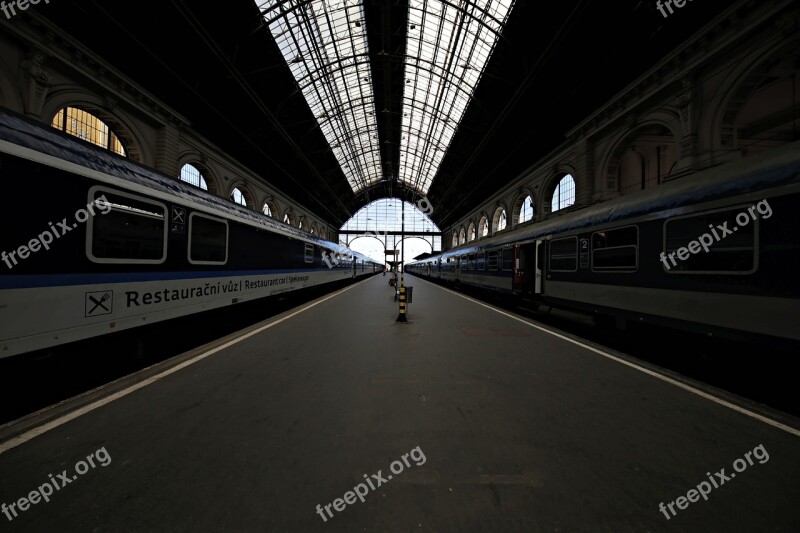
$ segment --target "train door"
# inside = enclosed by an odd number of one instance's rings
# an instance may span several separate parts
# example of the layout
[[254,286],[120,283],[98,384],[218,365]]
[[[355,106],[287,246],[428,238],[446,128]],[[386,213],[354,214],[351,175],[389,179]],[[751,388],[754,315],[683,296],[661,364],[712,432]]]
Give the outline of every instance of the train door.
[[513,290],[516,294],[520,294],[526,296],[533,296],[542,292],[542,279],[541,260],[538,255],[544,250],[540,245],[542,241],[538,241],[514,246]]
[[520,294],[530,296],[533,291],[533,287],[535,259],[535,247],[533,243],[528,243],[524,244],[518,244],[514,246],[514,250],[513,279],[512,286],[514,294]]
[[535,273],[534,294],[539,295],[543,293],[543,270],[545,250],[545,243],[541,240],[536,240],[536,247]]

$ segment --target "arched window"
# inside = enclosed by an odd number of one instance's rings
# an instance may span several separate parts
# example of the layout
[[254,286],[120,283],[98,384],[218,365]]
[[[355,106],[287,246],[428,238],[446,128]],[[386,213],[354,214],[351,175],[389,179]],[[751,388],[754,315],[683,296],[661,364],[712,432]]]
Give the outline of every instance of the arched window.
[[571,174],[566,174],[559,182],[553,194],[551,205],[551,211],[553,212],[573,205],[575,201],[575,183]]
[[459,243],[462,244],[466,243],[466,231],[464,227],[462,226],[459,233]]
[[127,155],[125,150],[117,135],[112,131],[106,123],[94,115],[84,110],[73,107],[64,107],[53,118],[51,125],[55,128],[123,156]]
[[243,206],[247,207],[247,202],[245,196],[239,188],[234,188],[231,193],[230,199],[234,202]]
[[507,217],[506,212],[503,208],[501,211],[500,209],[499,215],[497,219],[497,226],[496,231],[501,231],[505,229],[507,225]]
[[190,164],[185,164],[182,168],[180,174],[180,179],[194,186],[207,191],[208,190],[208,186],[200,170],[192,165]]
[[454,247],[458,246],[458,233],[454,231],[453,233],[452,240],[452,247]]
[[475,222],[471,222],[469,226],[468,233],[468,240],[473,242],[476,238],[476,227],[474,223]]
[[293,218],[290,213],[287,212],[284,216],[283,222],[289,225],[293,225]]
[[519,219],[519,223],[523,223],[533,219],[534,214],[533,199],[529,194],[523,201],[522,205],[520,209]]
[[272,211],[268,203],[265,202],[262,210],[263,214],[272,217],[273,215]]
[[489,227],[488,220],[486,217],[482,217],[480,221],[479,228],[479,236],[482,237],[488,236],[489,232]]

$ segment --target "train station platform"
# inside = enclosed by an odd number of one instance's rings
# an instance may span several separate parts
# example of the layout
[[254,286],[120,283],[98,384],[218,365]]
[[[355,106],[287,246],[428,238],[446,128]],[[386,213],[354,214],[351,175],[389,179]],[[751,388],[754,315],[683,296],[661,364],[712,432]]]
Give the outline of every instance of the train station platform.
[[405,284],[415,287],[407,323],[397,323],[398,307],[387,277],[376,276],[82,397],[25,420],[26,431],[0,444],[0,531],[512,532],[595,531],[799,531],[800,431],[764,418],[754,411],[611,353],[409,275]]

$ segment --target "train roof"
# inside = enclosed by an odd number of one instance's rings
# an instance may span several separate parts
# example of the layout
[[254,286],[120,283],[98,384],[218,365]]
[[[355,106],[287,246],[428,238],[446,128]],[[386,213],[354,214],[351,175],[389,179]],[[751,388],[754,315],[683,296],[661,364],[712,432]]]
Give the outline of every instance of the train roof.
[[0,108],[0,149],[8,152],[2,141],[62,160],[145,188],[161,192],[207,211],[221,213],[228,218],[235,218],[251,225],[265,227],[274,232],[343,252],[351,253],[361,258],[372,259],[341,245],[331,242],[230,201],[185,183],[178,179],[156,171],[129,159],[106,151],[52,128],[48,127],[5,109]]
[[744,194],[792,183],[800,183],[800,140],[762,154],[731,163],[720,165],[639,193],[624,196],[581,209],[560,214],[556,212],[547,220],[529,225],[485,239],[460,246],[421,260],[426,261],[440,256],[459,255],[490,247],[495,247],[597,225],[627,220],[654,212],[669,210],[739,194]]

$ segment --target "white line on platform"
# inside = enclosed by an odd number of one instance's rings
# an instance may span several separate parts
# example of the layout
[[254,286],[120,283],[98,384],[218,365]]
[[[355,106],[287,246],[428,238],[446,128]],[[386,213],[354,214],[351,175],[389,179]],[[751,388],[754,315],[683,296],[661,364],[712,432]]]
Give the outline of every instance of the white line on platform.
[[661,380],[735,411],[796,436],[800,436],[800,430],[791,427],[713,395],[687,384],[603,351],[581,342],[548,329],[469,297],[425,280],[421,280],[434,286],[505,316],[571,343]]
[[361,284],[373,278],[367,279],[352,285],[314,302],[292,313],[229,341],[224,344],[209,350],[162,372],[124,389],[78,409],[40,426],[26,432],[0,444],[0,454],[16,447],[55,428],[151,384],[165,377],[181,370],[220,351],[228,348],[259,333],[308,310]]

